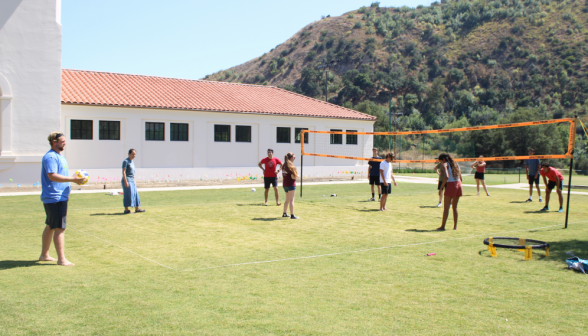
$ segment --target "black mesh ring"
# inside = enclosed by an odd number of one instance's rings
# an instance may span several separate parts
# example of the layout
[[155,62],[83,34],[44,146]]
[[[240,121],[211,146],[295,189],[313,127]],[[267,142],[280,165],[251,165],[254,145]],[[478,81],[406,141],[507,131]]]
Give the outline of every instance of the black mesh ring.
[[[526,242],[537,243],[537,245],[532,245],[530,246],[534,249],[542,249],[549,248],[549,244],[546,242],[535,240],[530,239],[526,239]],[[495,247],[505,248],[518,249],[524,249],[528,246],[514,245],[509,245],[493,243],[494,248]],[[510,237],[491,237],[495,239],[514,240],[518,242],[520,238]],[[483,242],[485,245],[489,245],[489,239],[491,238],[486,238]]]

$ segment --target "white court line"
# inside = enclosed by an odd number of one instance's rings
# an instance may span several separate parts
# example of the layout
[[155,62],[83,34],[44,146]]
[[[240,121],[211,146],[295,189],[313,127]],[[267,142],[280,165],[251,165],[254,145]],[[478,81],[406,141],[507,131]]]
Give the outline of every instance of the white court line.
[[[233,264],[229,264],[209,267],[183,270],[179,272],[197,271],[231,267],[257,264],[279,262],[297,260],[326,257],[331,256],[347,254],[364,252],[387,249],[399,247],[405,247],[423,245],[449,241],[461,240],[481,237],[486,236],[492,237],[498,234],[536,230],[560,226],[563,224],[559,224],[555,225],[535,228],[501,232],[491,235],[483,234],[466,237],[433,241],[419,243],[398,245],[365,249],[317,255],[306,256],[260,261],[249,262]],[[569,223],[570,224],[574,224],[583,223],[588,221],[579,222]]]
[[87,235],[95,238],[105,242],[121,249],[128,252],[140,257],[151,262],[161,266],[172,270],[177,272],[178,270],[155,261],[141,255],[135,252],[125,248],[106,240],[99,237],[86,232],[75,228],[68,224],[68,228],[78,231]]

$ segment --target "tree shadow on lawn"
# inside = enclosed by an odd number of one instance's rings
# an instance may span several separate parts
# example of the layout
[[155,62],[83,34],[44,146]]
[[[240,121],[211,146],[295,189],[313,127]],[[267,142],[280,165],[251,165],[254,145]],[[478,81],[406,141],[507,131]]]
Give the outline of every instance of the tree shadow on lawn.
[[[93,214],[90,214],[90,216],[111,216],[126,215],[123,213],[97,213]],[[132,214],[133,213],[129,213],[128,215]]]
[[56,266],[56,264],[55,263],[51,264],[44,263],[37,260],[28,261],[18,260],[0,260],[0,271],[9,269],[22,267],[41,266]]

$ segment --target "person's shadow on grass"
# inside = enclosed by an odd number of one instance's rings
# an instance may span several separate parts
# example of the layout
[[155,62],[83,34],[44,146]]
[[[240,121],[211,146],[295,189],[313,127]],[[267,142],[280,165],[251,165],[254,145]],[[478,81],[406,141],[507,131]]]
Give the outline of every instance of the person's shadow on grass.
[[525,201],[511,201],[510,203],[520,204],[521,203],[528,203]]
[[54,266],[57,264],[53,263],[54,264],[43,263],[37,260],[28,261],[18,260],[1,260],[0,263],[0,271],[15,268],[23,267],[42,266]]
[[409,232],[415,232],[419,233],[424,232],[441,232],[443,231],[439,231],[434,229],[430,230],[416,229],[408,229],[404,231]]
[[377,209],[361,209],[358,211],[365,212],[377,212],[381,210]]
[[433,206],[418,206],[421,208],[441,208],[443,207]]
[[120,213],[100,213],[90,214],[90,216],[111,216],[126,215],[122,212],[118,212]]
[[[274,221],[280,220],[283,218],[279,217],[281,218],[254,218],[251,220],[258,221],[267,221],[265,222]],[[289,217],[288,218],[289,220]]]
[[551,212],[549,211],[545,211],[538,210],[534,211],[523,211],[523,213],[536,213],[545,214]]

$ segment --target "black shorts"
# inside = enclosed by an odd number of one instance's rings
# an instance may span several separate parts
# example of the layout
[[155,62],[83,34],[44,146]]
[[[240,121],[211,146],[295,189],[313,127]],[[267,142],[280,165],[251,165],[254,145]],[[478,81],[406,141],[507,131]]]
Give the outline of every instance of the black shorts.
[[477,179],[484,180],[484,173],[482,172],[475,172],[474,178]]
[[443,181],[439,181],[438,184],[438,190],[442,190],[442,185],[444,190],[445,188],[445,186],[443,186]]
[[269,189],[271,184],[273,187],[277,187],[278,185],[278,178],[276,177],[264,177],[264,185],[265,189]]
[[391,194],[391,187],[392,183],[388,183],[388,186],[385,186],[384,183],[381,183],[381,191],[384,196],[384,194],[386,195]]
[[369,176],[369,184],[372,185],[379,185],[380,183],[379,181],[380,177],[378,176]]
[[50,203],[44,203],[44,206],[46,214],[46,224],[52,229],[66,229],[67,210],[68,206],[68,201],[60,201],[62,202]]
[[528,181],[531,186],[535,183],[535,185],[539,186],[540,180],[538,175],[536,179],[534,175],[528,175]]
[[[552,181],[550,180],[547,185],[547,187],[550,191],[551,190],[555,188],[556,188],[556,183],[558,182]],[[563,180],[562,180],[560,181],[559,182],[560,190],[563,190]]]

